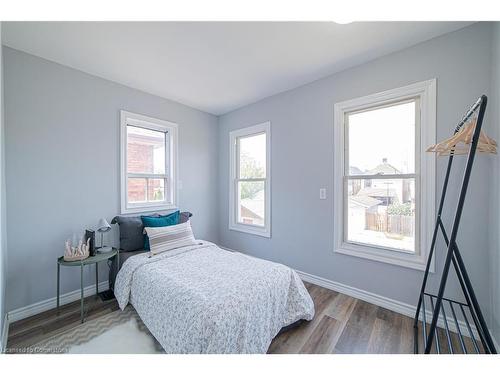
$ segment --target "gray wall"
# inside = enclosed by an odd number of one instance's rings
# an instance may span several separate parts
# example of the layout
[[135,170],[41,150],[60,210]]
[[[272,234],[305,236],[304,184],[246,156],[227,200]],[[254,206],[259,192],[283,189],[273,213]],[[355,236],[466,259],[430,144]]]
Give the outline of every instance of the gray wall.
[[[217,217],[217,154],[218,148],[217,117],[168,100],[151,95],[56,64],[19,51],[4,47],[5,122],[6,134],[7,228],[9,261],[7,285],[16,286],[7,290],[7,311],[56,296],[56,258],[62,254],[64,242],[73,232],[96,227],[99,217],[110,219],[119,212],[119,112],[122,109],[179,123],[179,178],[184,186],[179,192],[179,208],[195,213],[192,222],[196,237],[214,241],[218,240]],[[79,275],[76,269],[62,268],[62,293],[79,289]],[[86,285],[93,284],[93,268],[86,269]],[[102,279],[107,280],[107,274],[101,268]],[[116,240],[116,228],[111,237]]]
[[[488,94],[490,74],[491,24],[476,24],[467,28],[339,73],[287,92],[274,96],[219,117],[219,161],[220,241],[221,245],[274,261],[282,262],[299,270],[400,301],[416,305],[423,272],[345,255],[333,253],[333,184],[339,182],[333,180],[333,157],[334,153],[333,124],[333,103],[437,77],[437,140],[450,136],[455,125],[469,105],[482,93]],[[271,121],[272,147],[272,238],[268,239],[228,230],[228,137],[231,130],[259,123]],[[488,198],[490,177],[488,156],[480,156],[476,162],[463,217],[459,241],[480,301],[489,316],[490,298],[488,286],[489,205]],[[458,187],[464,164],[463,158],[456,162],[456,172],[452,177],[449,197],[458,197]],[[438,161],[437,194],[439,199],[443,180],[442,175],[447,161],[441,157]],[[436,262],[437,270],[443,265],[443,242],[441,239]],[[452,280],[447,291],[452,297],[457,291],[456,281]],[[327,187],[327,200],[319,200],[319,187]],[[430,277],[430,288],[436,287],[438,280],[437,274]],[[451,211],[447,210],[445,221],[450,228]],[[456,207],[454,202],[447,207]]]
[[[500,245],[500,220],[499,216],[500,210],[500,201],[499,197],[500,185],[500,161],[498,156],[492,158],[491,168],[493,181],[491,185],[490,194],[489,198],[491,203],[490,218],[490,288],[492,308],[492,314],[490,328],[498,343],[500,343]],[[492,90],[489,104],[491,109],[491,136],[496,139],[500,139],[500,23],[495,23],[493,28],[492,49]]]
[[[5,295],[6,273],[6,239],[5,196],[5,164],[4,151],[5,147],[4,126],[4,114],[3,91],[3,67],[2,50],[0,47],[0,346],[5,338],[2,337],[4,320],[6,311],[5,308]],[[0,21],[0,41],[1,39],[1,30],[2,26]]]

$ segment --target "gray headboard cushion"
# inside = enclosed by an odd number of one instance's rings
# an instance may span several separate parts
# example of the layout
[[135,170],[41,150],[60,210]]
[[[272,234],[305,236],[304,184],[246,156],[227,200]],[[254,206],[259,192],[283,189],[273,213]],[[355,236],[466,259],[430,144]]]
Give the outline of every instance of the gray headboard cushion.
[[183,223],[188,221],[191,216],[192,218],[192,213],[188,212],[181,212],[180,214],[180,218],[179,223]]

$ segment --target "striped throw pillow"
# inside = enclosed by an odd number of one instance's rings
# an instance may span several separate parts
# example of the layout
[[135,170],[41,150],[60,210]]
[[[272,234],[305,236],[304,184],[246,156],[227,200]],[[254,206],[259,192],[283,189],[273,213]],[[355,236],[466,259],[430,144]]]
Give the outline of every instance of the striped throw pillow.
[[192,232],[190,221],[185,222],[185,223],[163,227],[145,227],[145,230],[149,238],[150,248],[151,255],[159,254],[165,251],[171,250],[185,246],[193,245],[197,244]]

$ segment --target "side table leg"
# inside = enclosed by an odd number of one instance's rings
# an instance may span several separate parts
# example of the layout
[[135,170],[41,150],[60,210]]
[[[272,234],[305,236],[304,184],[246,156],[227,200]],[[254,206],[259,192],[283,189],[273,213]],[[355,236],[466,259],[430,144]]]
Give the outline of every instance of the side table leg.
[[[117,275],[120,270],[120,251],[121,250],[117,249],[116,262],[116,267],[117,273],[116,273]],[[115,286],[113,283],[113,290]],[[113,292],[114,294],[114,289]]]
[[58,261],[57,266],[57,311],[59,314],[60,300],[60,265]]
[[84,319],[84,300],[83,283],[83,262],[81,265],[81,323],[83,323]]
[[95,263],[96,277],[96,297],[98,297],[98,263]]

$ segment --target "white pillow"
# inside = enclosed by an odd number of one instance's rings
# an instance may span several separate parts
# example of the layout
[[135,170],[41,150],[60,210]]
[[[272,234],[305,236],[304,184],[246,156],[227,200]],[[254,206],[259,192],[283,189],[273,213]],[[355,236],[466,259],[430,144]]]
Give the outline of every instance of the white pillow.
[[197,244],[192,232],[190,221],[176,225],[161,227],[145,227],[145,230],[149,238],[150,248],[150,253],[153,255],[166,251],[186,246]]

